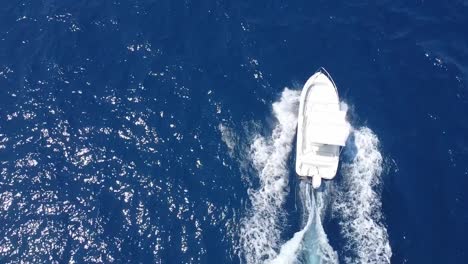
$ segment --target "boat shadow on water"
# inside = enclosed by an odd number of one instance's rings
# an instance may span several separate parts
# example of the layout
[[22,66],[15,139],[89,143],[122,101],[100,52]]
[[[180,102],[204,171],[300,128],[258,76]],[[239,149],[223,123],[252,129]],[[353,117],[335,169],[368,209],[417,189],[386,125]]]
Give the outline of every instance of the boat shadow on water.
[[346,146],[342,151],[340,161],[341,163],[346,162],[348,163],[355,159],[356,155],[357,155],[358,149],[356,145],[354,132],[351,132],[346,142]]

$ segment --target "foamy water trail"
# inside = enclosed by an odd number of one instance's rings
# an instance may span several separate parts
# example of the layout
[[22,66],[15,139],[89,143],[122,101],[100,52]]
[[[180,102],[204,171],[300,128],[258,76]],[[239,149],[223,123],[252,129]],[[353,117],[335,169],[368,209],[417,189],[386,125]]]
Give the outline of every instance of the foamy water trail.
[[[346,245],[342,251],[345,263],[389,263],[392,254],[386,229],[382,223],[381,204],[379,190],[381,185],[382,157],[378,148],[378,137],[368,128],[354,129],[352,144],[345,148],[345,158],[340,171],[342,178],[340,185],[333,182],[325,183],[322,191],[313,191],[308,183],[301,182],[299,191],[303,214],[303,228],[294,234],[291,239],[282,244],[281,234],[287,213],[283,207],[288,191],[289,168],[287,162],[292,149],[297,123],[297,111],[300,92],[285,88],[279,101],[273,103],[273,114],[277,121],[270,136],[256,135],[251,140],[249,158],[251,163],[256,170],[260,187],[248,190],[251,205],[245,217],[241,220],[240,241],[241,254],[247,263],[338,263],[338,256],[329,243],[322,222],[325,205],[333,198],[332,213],[338,220]],[[327,189],[331,184],[337,185],[333,193]],[[224,138],[227,131],[220,128]]]
[[304,182],[300,182],[299,194],[302,205],[303,213],[303,217],[307,216],[307,222],[302,230],[294,234],[293,238],[288,241],[282,246],[279,255],[271,262],[275,264],[292,263],[323,264],[329,264],[338,263],[338,255],[329,244],[328,239],[322,224],[322,220],[321,216],[325,207],[324,192],[317,192],[313,191],[310,183]]
[[241,222],[241,232],[240,237],[241,249],[247,263],[263,263],[271,261],[277,254],[277,250],[280,248],[282,226],[284,219],[285,212],[283,207],[288,191],[288,185],[289,169],[287,166],[287,161],[291,152],[297,124],[297,119],[298,103],[300,91],[290,90],[286,88],[283,92],[279,101],[273,104],[273,114],[277,121],[271,135],[267,137],[260,135],[256,135],[253,140],[251,147],[250,156],[253,166],[257,170],[260,184],[259,188],[249,190],[249,196],[251,203],[251,207],[247,215]]
[[379,190],[381,188],[382,156],[378,149],[379,141],[376,135],[369,128],[365,127],[354,130],[354,139],[350,145],[346,147],[344,155],[350,160],[343,163],[341,168],[342,178],[342,183],[337,186],[334,194],[336,198],[332,208],[334,214],[339,220],[341,231],[346,241],[345,262],[350,263],[389,263],[392,253],[388,238],[387,230],[382,222],[382,216],[381,209],[382,205]]
[[310,228],[314,219],[314,214],[309,212],[313,211],[312,210],[313,204],[313,195],[310,191],[310,187],[309,184],[302,184],[301,182],[300,195],[303,209],[304,215],[307,215],[307,221],[303,229],[295,233],[291,239],[281,246],[280,252],[276,258],[270,264],[279,264],[296,263],[298,260],[298,253],[301,248],[304,237],[306,233]]
[[314,194],[309,183],[301,182],[299,192],[304,221],[302,230],[294,234],[293,238],[281,245],[281,233],[286,213],[282,207],[288,194],[288,181],[290,168],[287,163],[292,147],[297,125],[298,101],[301,92],[285,88],[279,101],[273,104],[273,113],[277,121],[270,138],[259,135],[255,136],[251,146],[250,156],[252,163],[257,171],[260,182],[260,188],[248,190],[252,206],[247,217],[242,220],[241,226],[241,247],[247,263],[337,263],[337,254],[328,243],[327,237],[323,228],[320,215],[325,203],[321,192]]

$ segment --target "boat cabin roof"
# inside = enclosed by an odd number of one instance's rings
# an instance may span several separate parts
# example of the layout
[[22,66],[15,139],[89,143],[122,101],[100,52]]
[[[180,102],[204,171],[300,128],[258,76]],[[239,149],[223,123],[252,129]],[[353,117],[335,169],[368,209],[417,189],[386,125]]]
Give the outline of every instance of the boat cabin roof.
[[345,146],[346,141],[348,137],[350,130],[350,126],[346,119],[346,111],[311,111],[307,118],[307,126],[314,128],[312,129],[308,129],[308,135],[307,135],[309,143],[327,144],[332,145]]

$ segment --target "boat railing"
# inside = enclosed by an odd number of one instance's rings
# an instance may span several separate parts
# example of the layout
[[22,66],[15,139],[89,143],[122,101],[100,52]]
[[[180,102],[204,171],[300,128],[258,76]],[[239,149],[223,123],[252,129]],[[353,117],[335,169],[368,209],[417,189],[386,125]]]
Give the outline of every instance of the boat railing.
[[337,93],[337,94],[339,98],[339,94],[337,88],[337,87],[333,79],[326,69],[324,67],[320,67],[317,71],[322,73],[326,75],[329,78],[333,85],[336,93]]

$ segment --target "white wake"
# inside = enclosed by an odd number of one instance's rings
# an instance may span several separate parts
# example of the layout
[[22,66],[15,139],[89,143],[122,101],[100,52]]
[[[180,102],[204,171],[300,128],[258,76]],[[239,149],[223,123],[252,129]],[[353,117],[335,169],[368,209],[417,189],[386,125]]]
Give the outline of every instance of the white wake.
[[342,182],[338,184],[334,194],[336,198],[332,208],[334,217],[338,217],[342,234],[345,238],[347,250],[345,260],[346,263],[389,263],[392,253],[386,228],[383,224],[381,209],[382,205],[379,191],[381,187],[381,176],[383,168],[382,156],[378,147],[379,141],[376,135],[367,127],[355,129],[353,135],[350,146],[345,149],[345,162],[341,165]]
[[252,205],[246,217],[242,220],[240,237],[242,252],[247,263],[292,263],[301,262],[306,259],[311,259],[312,263],[337,263],[336,254],[329,244],[322,226],[320,216],[321,208],[317,206],[323,203],[322,194],[313,194],[308,184],[301,183],[300,194],[304,215],[304,228],[295,234],[293,238],[281,246],[281,232],[283,231],[284,217],[288,213],[284,211],[283,205],[288,194],[288,182],[290,171],[287,162],[292,149],[294,137],[296,133],[298,106],[300,91],[292,90],[285,88],[279,101],[273,104],[273,114],[277,121],[271,135],[266,137],[259,134],[255,136],[251,145],[250,156],[253,166],[257,170],[260,184],[259,188],[249,190],[249,197]]
[[322,220],[321,215],[323,214],[325,207],[324,193],[314,191],[308,182],[301,181],[299,187],[299,194],[302,205],[303,216],[308,218],[302,230],[296,232],[292,238],[284,244],[282,246],[279,254],[272,262],[272,264],[289,264],[298,263],[319,264],[338,263],[338,255],[329,244],[327,236],[322,225]]
[[[331,199],[333,216],[338,218],[341,232],[346,242],[345,248],[339,251],[345,263],[389,263],[392,254],[386,229],[382,224],[381,205],[379,190],[382,168],[382,157],[378,149],[378,138],[369,128],[361,128],[354,131],[352,145],[345,148],[345,160],[342,164],[340,172],[342,178],[338,184],[334,182],[326,182],[322,191],[315,191],[305,182],[300,183],[299,192],[303,215],[303,228],[287,241],[283,241],[281,237],[287,214],[283,206],[289,192],[288,181],[291,173],[287,163],[290,156],[296,131],[298,106],[300,91],[292,90],[285,88],[279,101],[273,103],[272,108],[276,122],[271,135],[267,136],[260,133],[254,135],[250,145],[249,159],[258,176],[259,186],[247,190],[251,204],[245,217],[241,220],[240,237],[240,249],[244,260],[249,263],[338,263],[338,255],[330,245],[322,224],[325,206]],[[334,186],[336,190],[328,191],[329,186]]]
[[247,216],[241,221],[241,230],[240,239],[242,252],[246,259],[247,263],[264,263],[273,259],[277,254],[276,250],[278,249],[281,241],[280,237],[285,214],[283,206],[288,193],[288,186],[289,170],[287,163],[292,147],[292,142],[296,132],[299,91],[291,90],[286,88],[283,92],[279,101],[273,104],[273,114],[277,121],[271,135],[266,137],[259,134],[255,136],[251,145],[250,156],[252,163],[258,174],[260,187],[256,189],[250,189],[248,192],[251,203],[251,207]]

